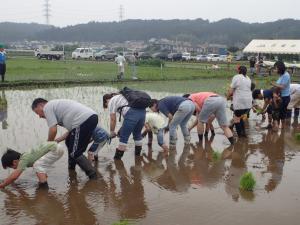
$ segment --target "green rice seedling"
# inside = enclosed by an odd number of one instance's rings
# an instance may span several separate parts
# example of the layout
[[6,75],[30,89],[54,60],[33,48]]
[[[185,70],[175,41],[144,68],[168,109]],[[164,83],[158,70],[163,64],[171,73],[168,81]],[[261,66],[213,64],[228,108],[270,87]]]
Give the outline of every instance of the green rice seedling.
[[212,158],[213,162],[217,162],[221,160],[221,153],[217,152],[218,151],[213,151]]
[[298,141],[300,141],[300,133],[296,133],[295,135],[295,139]]
[[111,225],[134,225],[127,220],[122,220],[117,222],[116,222]]
[[256,183],[255,179],[252,173],[251,172],[247,172],[243,174],[240,179],[240,189],[244,190],[245,191],[253,191],[255,187]]

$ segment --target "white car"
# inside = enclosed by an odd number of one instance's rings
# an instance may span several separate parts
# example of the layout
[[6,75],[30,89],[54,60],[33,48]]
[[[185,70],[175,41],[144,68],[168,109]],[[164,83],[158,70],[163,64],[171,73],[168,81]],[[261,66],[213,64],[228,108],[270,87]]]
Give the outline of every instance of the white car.
[[185,53],[182,53],[182,60],[186,61],[190,61],[191,59],[191,54],[187,52],[183,52]]
[[72,59],[93,59],[94,55],[94,52],[92,48],[77,48],[76,50],[72,52]]
[[208,54],[207,57],[207,61],[212,62],[216,62],[221,61],[220,56],[219,54]]
[[196,61],[207,61],[207,56],[205,55],[197,55],[196,57]]

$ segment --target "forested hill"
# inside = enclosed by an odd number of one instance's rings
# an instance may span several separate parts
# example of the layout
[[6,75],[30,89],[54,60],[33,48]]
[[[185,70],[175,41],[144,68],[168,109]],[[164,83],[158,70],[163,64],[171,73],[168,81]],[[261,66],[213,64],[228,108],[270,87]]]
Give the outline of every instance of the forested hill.
[[225,19],[215,22],[210,22],[207,20],[197,19],[195,20],[127,20],[123,22],[93,22],[60,28],[57,27],[33,24],[0,23],[0,41],[8,41],[28,39],[34,40],[69,41],[96,41],[121,42],[129,40],[148,40],[151,38],[162,38],[182,40],[201,43],[215,43],[231,45],[238,43],[247,43],[252,39],[256,38],[277,39],[300,39],[300,20],[288,19],[265,23],[247,23],[232,19]]

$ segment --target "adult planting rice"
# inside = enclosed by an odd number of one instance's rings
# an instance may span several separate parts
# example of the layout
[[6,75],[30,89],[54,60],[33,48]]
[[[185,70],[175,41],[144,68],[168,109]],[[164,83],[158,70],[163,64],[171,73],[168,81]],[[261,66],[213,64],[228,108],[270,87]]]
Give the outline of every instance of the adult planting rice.
[[[48,137],[48,141],[53,141],[60,142],[64,140],[67,146],[69,155],[69,169],[74,170],[77,163],[90,179],[95,179],[97,176],[95,168],[91,164],[89,160],[83,155],[89,143],[93,133],[98,123],[98,116],[92,109],[77,102],[72,100],[62,99],[52,100],[48,102],[46,99],[38,98],[32,102],[32,110],[41,118],[45,118],[49,126]],[[56,137],[57,133],[57,125],[64,127],[68,130],[65,134],[60,137]]]
[[275,87],[280,94],[281,99],[281,103],[279,107],[279,111],[280,111],[279,115],[279,119],[278,123],[282,122],[281,123],[282,128],[284,125],[285,120],[287,116],[287,107],[290,101],[290,75],[286,70],[285,64],[283,62],[279,61],[277,61],[274,65],[275,69],[276,69],[279,76],[279,79],[275,82],[277,83],[272,82],[273,87]]
[[287,117],[290,118],[291,118],[292,111],[294,108],[294,119],[298,118],[299,114],[300,104],[300,84],[290,84],[290,98],[291,98],[287,108],[288,109],[288,113]]
[[232,132],[229,127],[229,123],[226,114],[226,100],[222,97],[215,93],[211,92],[200,92],[186,95],[185,96],[191,99],[195,103],[196,109],[196,115],[197,119],[190,129],[198,125],[198,133],[199,141],[201,142],[203,138],[204,128],[204,124],[208,124],[210,116],[214,116],[217,120],[225,135],[228,139],[231,144],[234,144],[234,140]]
[[232,101],[234,113],[233,122],[234,120],[234,125],[236,129],[236,131],[239,137],[246,137],[245,126],[242,116],[249,113],[248,112],[252,107],[252,101],[251,82],[250,78],[247,75],[247,69],[244,65],[239,67],[238,68],[238,74],[234,76],[231,83],[230,88],[228,91],[228,96],[232,96]]
[[169,96],[159,100],[152,98],[150,108],[154,112],[160,112],[166,116],[169,120],[168,124],[169,132],[169,141],[171,146],[176,145],[177,136],[176,131],[178,124],[181,128],[184,139],[185,144],[189,143],[191,138],[190,133],[188,129],[187,124],[189,120],[193,114],[195,110],[195,105],[190,99],[179,96]]

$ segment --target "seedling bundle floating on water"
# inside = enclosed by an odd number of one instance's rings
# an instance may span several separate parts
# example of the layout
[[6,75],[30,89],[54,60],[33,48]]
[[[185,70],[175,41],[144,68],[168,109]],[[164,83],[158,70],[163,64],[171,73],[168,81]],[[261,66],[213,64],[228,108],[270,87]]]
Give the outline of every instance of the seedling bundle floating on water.
[[213,151],[212,158],[213,162],[216,162],[220,160],[221,158],[221,153],[217,152],[218,151]]
[[131,223],[127,220],[121,220],[121,221],[113,223],[112,225],[134,225]]
[[252,173],[251,172],[247,172],[243,174],[240,179],[240,189],[247,191],[253,191],[255,187],[256,183],[255,179]]
[[296,133],[295,136],[296,140],[300,141],[300,133]]

